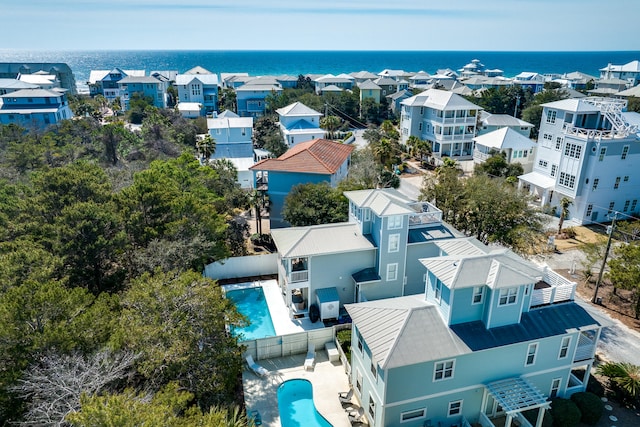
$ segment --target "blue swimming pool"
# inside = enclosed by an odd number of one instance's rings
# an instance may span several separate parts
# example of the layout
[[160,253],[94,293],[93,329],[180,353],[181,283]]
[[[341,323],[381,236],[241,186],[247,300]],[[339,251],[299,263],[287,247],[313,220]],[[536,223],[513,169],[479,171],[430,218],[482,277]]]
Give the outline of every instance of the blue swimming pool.
[[232,333],[237,336],[242,340],[252,340],[262,338],[275,336],[275,329],[269,311],[262,287],[253,287],[251,288],[239,289],[226,292],[226,296],[235,303],[238,311],[250,320],[250,324],[243,328],[232,328]]
[[277,393],[278,406],[280,417],[282,427],[333,427],[316,409],[313,400],[313,392],[312,385],[308,380],[302,379],[294,379],[283,382],[279,387]]

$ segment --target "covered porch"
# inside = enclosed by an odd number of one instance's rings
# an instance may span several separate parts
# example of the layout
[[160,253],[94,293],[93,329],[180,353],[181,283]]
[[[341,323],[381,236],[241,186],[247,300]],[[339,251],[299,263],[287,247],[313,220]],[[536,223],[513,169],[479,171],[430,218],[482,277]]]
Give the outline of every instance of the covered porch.
[[526,174],[519,176],[518,189],[527,189],[531,195],[535,197],[535,202],[541,206],[549,204],[552,197],[553,189],[555,186],[555,178],[544,175],[538,172],[531,172]]
[[483,410],[480,415],[479,422],[483,427],[509,427],[513,425],[534,427],[525,417],[524,412],[537,409],[537,415],[535,427],[541,427],[544,417],[544,411],[550,408],[550,403],[544,395],[525,379],[521,377],[517,377],[497,381],[487,384],[483,404]]

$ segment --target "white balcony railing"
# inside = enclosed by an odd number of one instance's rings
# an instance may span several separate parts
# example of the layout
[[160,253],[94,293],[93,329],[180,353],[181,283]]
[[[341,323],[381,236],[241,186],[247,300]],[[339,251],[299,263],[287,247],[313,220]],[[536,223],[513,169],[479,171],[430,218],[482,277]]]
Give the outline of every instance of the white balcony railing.
[[533,307],[543,305],[552,304],[560,302],[570,301],[574,299],[575,293],[576,283],[569,281],[557,273],[545,266],[542,280],[537,283],[532,293],[530,306]]
[[300,271],[295,271],[290,273],[289,280],[290,283],[303,282],[309,281],[308,280],[309,274],[309,270],[304,270]]
[[591,359],[595,353],[596,345],[595,340],[586,334],[582,332],[579,337],[578,344],[575,353],[574,358],[574,362],[582,361]]

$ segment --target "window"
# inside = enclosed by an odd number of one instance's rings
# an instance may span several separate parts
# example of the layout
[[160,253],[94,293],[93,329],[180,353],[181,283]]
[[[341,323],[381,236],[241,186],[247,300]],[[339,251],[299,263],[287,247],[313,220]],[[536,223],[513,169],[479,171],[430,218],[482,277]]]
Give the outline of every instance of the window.
[[608,214],[611,214],[612,210],[613,211],[615,204],[615,202],[610,202],[608,210]]
[[560,172],[559,185],[564,186],[570,188],[574,188],[575,184],[575,175],[571,175],[564,172]]
[[388,228],[389,230],[394,229],[398,229],[402,228],[403,220],[403,216],[401,215],[394,215],[388,217]]
[[594,178],[593,184],[592,186],[592,190],[596,190],[598,186],[599,182],[599,178]]
[[363,344],[362,339],[359,333],[357,335],[357,347],[360,353],[363,353]]
[[632,203],[631,207],[631,211],[634,212],[636,208],[637,202],[637,200],[633,200]]
[[370,370],[374,378],[377,379],[377,370],[375,362],[374,362],[372,358],[370,366]]
[[483,300],[484,288],[483,286],[478,286],[473,288],[473,295],[472,304],[478,304],[482,303]]
[[587,217],[591,216],[592,210],[593,212],[593,204],[589,204],[587,207],[586,213],[586,217]]
[[621,177],[616,177],[615,183],[614,185],[614,189],[618,189],[619,188],[620,180],[621,182]]
[[436,279],[435,288],[435,293],[434,297],[437,302],[440,302],[441,300],[441,289],[442,285],[441,281]]
[[549,398],[553,399],[553,398],[557,397],[561,384],[561,378],[556,378],[552,380],[551,387],[549,395]]
[[562,146],[563,138],[561,137],[557,137],[556,140],[555,149],[559,151],[560,150]]
[[362,387],[363,379],[361,372],[357,369],[356,370],[356,388],[361,395],[362,391]]
[[538,346],[537,342],[532,344],[529,344],[526,357],[525,366],[529,366],[534,364],[536,358]]
[[547,113],[546,119],[546,123],[553,124],[555,124],[557,115],[557,112],[554,110],[548,110]]
[[623,208],[623,212],[627,212],[630,204],[630,200],[626,200]]
[[369,403],[368,407],[369,415],[373,418],[375,419],[375,403],[373,400],[371,394],[369,397]]
[[422,131],[422,123],[419,123],[419,129],[417,130]]
[[562,338],[559,354],[558,358],[561,359],[566,358],[568,354],[568,350],[570,345],[571,339],[572,338],[568,336]]
[[371,217],[371,213],[370,209],[366,208],[364,210],[364,221],[370,221]]
[[545,160],[540,159],[538,163],[540,167],[547,168],[548,166],[548,162]]
[[599,161],[603,161],[606,154],[607,148],[605,147],[601,147],[599,155]]
[[389,237],[388,247],[388,251],[389,253],[398,252],[399,248],[400,234],[391,234]]
[[567,143],[565,147],[564,155],[569,157],[579,159],[581,155],[582,146],[575,144],[573,144]]
[[498,305],[501,306],[515,304],[517,300],[518,287],[512,287],[510,288],[504,288],[500,289],[499,297],[499,301]]
[[452,378],[454,374],[455,360],[446,360],[448,361],[439,362],[435,363],[434,368],[434,381],[439,381],[447,379]]
[[398,263],[389,263],[391,264],[387,264],[387,269],[386,280],[389,281],[393,281],[397,280],[398,267]]
[[550,134],[544,133],[546,134],[543,134],[542,144],[541,144],[543,147],[550,148],[552,143],[553,138],[554,137]]
[[455,401],[449,402],[448,413],[448,417],[451,417],[456,416],[461,414],[462,407],[463,401],[461,400],[457,400],[459,401]]
[[551,166],[551,176],[554,177],[556,176],[557,168],[557,164],[556,166],[555,164]]
[[192,84],[191,87],[191,91],[193,96],[198,96],[201,94],[201,90],[199,85],[195,84]]
[[401,420],[400,418],[401,423],[404,422],[418,419],[425,418],[426,416],[426,408],[419,408],[421,409],[412,410],[404,412],[401,413]]
[[628,182],[629,180],[629,176],[624,176],[623,180],[624,182]]
[[626,159],[629,151],[630,146],[629,145],[625,145],[623,148],[621,156],[621,159],[624,160]]

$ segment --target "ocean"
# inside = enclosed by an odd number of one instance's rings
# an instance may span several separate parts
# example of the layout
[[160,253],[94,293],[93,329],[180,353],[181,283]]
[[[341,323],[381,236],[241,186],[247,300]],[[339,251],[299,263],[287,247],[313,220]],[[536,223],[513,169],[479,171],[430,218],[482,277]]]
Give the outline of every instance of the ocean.
[[219,50],[177,51],[160,50],[152,51],[36,51],[0,50],[0,62],[65,62],[73,71],[79,89],[85,88],[91,70],[119,68],[124,69],[143,69],[148,72],[158,70],[174,70],[182,72],[199,65],[215,73],[246,72],[253,76],[265,75],[334,74],[355,72],[364,70],[377,73],[385,69],[399,69],[412,72],[423,71],[433,74],[439,69],[449,68],[456,71],[474,59],[478,59],[489,69],[502,69],[506,77],[512,77],[523,71],[537,72],[543,74],[559,74],[578,71],[599,77],[599,68],[606,67],[609,63],[619,65],[640,59],[640,51],[566,52],[505,52],[483,51],[223,51]]

